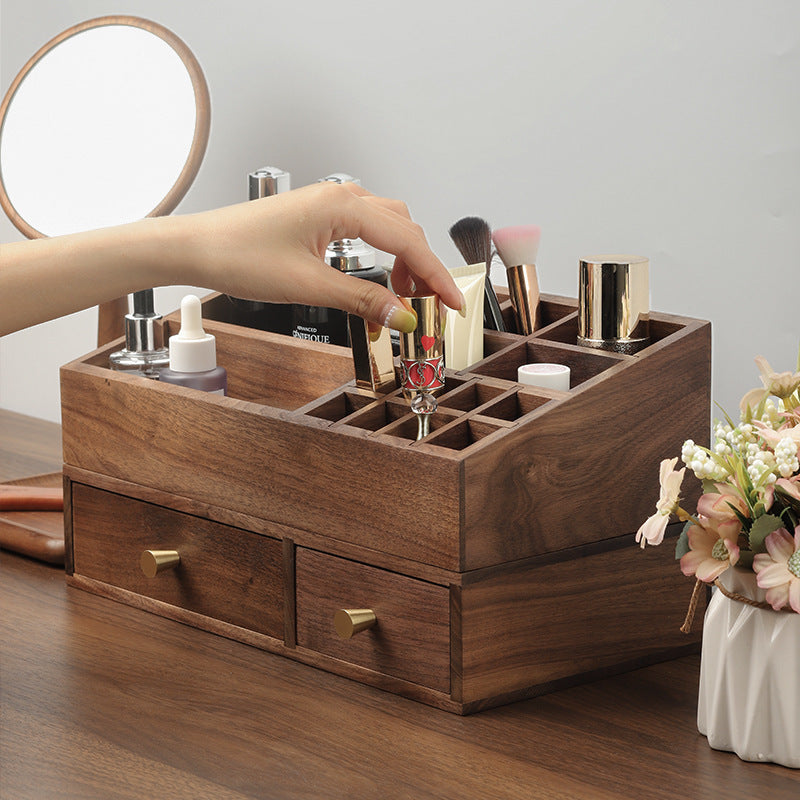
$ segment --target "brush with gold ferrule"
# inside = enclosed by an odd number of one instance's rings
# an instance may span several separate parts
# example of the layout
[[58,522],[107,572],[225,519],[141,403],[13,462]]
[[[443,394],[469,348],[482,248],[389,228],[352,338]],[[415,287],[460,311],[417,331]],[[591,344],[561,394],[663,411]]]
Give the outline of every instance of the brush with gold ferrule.
[[539,288],[536,265],[541,234],[541,228],[536,225],[528,225],[502,228],[494,231],[492,238],[497,251],[506,267],[509,291],[517,325],[517,333],[528,335],[538,328],[540,322],[539,299]]

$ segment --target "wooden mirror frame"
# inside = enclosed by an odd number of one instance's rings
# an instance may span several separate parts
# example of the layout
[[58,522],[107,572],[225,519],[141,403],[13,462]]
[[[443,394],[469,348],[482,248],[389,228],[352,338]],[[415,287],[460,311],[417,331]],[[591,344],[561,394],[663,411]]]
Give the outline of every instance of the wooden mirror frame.
[[[164,197],[146,216],[151,217],[168,215],[175,209],[188,190],[196,176],[204,156],[208,141],[210,128],[210,98],[207,84],[199,63],[187,45],[171,31],[160,24],[134,16],[113,15],[95,18],[70,27],[43,45],[26,63],[12,82],[0,105],[0,132],[4,123],[8,109],[20,85],[40,60],[53,49],[66,40],[88,30],[115,25],[136,27],[152,33],[166,42],[178,55],[188,71],[195,96],[196,116],[192,144],[186,160],[176,181]],[[128,311],[127,296],[100,305],[98,320],[98,346],[119,337],[120,321]],[[46,234],[37,230],[20,215],[8,196],[0,170],[0,205],[14,226],[29,239],[45,238]]]

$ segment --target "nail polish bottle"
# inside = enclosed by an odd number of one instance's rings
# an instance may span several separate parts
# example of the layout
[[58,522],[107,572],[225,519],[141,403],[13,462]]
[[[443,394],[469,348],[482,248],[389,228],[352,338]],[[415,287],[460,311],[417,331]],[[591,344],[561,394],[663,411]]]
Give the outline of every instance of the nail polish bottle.
[[181,302],[181,327],[179,333],[170,337],[169,344],[169,368],[162,371],[159,377],[162,382],[175,384],[223,395],[227,395],[227,371],[216,364],[216,342],[214,336],[205,332],[202,325],[201,306],[199,298],[194,295],[186,295]]
[[[291,324],[291,307],[286,304],[278,304],[237,298],[227,295],[230,302],[229,315],[224,321],[250,328],[286,334]],[[291,177],[289,172],[273,166],[265,166],[248,174],[248,199],[254,200],[279,194],[291,190]]]
[[[292,337],[346,346],[350,345],[347,313],[337,309],[296,304],[292,306],[292,315],[290,333]],[[330,243],[326,251],[325,261],[329,265],[352,277],[379,283],[385,287],[388,282],[388,274],[384,268],[375,265],[376,252],[360,239],[343,239]],[[344,173],[334,173],[321,180],[339,183],[352,182],[358,184],[358,180]]]
[[109,355],[109,365],[111,369],[133,373],[157,380],[161,371],[169,366],[169,354],[167,348],[163,346],[162,328],[157,323],[163,318],[154,312],[154,294],[152,289],[133,292],[133,311],[124,317],[125,347]]

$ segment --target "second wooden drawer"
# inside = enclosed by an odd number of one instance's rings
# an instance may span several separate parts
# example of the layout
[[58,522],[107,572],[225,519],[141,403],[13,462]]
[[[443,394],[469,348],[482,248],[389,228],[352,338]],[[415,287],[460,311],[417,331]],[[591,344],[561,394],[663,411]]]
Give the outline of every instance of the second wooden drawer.
[[[447,693],[450,685],[449,588],[298,547],[296,555],[297,644],[351,663]],[[335,631],[333,621],[336,610],[348,608],[372,609],[377,619],[375,626],[348,639],[341,639]]]

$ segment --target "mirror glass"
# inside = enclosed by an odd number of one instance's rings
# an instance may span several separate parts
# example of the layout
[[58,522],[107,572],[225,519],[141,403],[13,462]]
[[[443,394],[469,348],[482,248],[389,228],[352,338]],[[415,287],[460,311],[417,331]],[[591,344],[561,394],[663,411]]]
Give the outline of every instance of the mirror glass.
[[130,17],[106,17],[80,24],[61,34],[36,53],[13,82],[0,109],[0,200],[12,223],[28,237],[50,236],[127,222],[171,212],[183,196],[197,172],[207,143],[209,124],[208,90],[199,65],[181,39],[155,23]]

